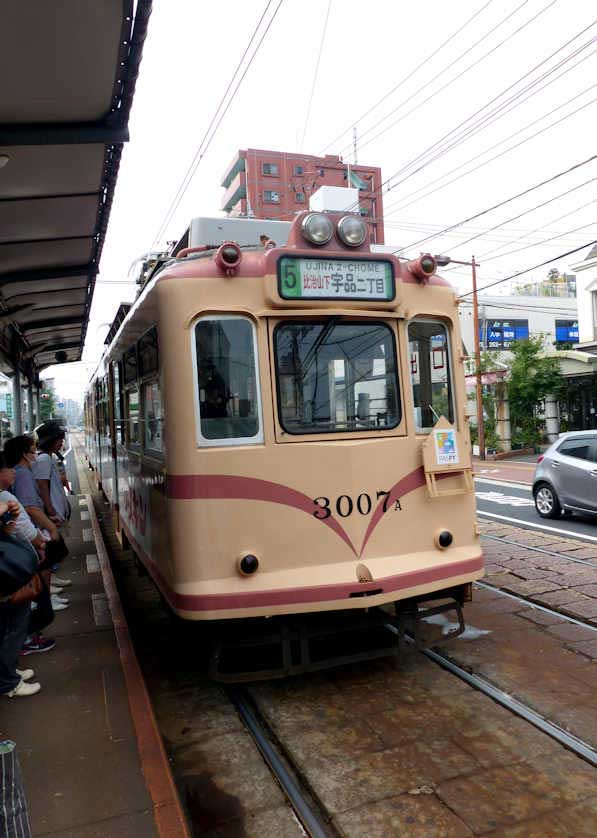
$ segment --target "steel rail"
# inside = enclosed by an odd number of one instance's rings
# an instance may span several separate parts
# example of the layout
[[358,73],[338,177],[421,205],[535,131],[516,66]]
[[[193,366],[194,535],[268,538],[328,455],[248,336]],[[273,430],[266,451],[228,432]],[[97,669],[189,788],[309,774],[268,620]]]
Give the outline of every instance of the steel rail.
[[[418,649],[421,653],[459,678],[535,726],[589,762],[592,766],[597,766],[597,750],[590,745],[549,720],[520,701],[483,678],[468,671],[461,667],[446,656],[432,649]],[[387,623],[386,628],[394,633],[398,631],[394,625]],[[414,645],[414,638],[407,633],[404,638],[410,643]]]
[[263,725],[258,719],[252,707],[243,690],[230,687],[227,691],[243,722],[253,738],[264,759],[284,792],[307,834],[312,838],[329,838],[332,827],[326,824],[310,804],[292,773],[285,764],[268,737]]
[[489,534],[482,534],[480,538],[488,539],[526,549],[557,558],[562,558],[574,562],[589,566],[597,569],[597,563],[592,562],[589,560],[577,558],[557,551],[554,551],[539,547],[527,545],[510,539],[503,538]]
[[587,743],[562,728],[510,695],[479,676],[470,673],[442,654],[430,649],[420,650],[427,657],[467,683],[490,697],[497,702],[535,726],[587,761],[593,766],[597,766],[597,750]]
[[538,610],[588,629],[597,633],[597,627],[589,623],[537,603],[525,597],[511,593],[488,583],[477,580],[474,585],[497,593],[504,596],[518,601],[534,609]]

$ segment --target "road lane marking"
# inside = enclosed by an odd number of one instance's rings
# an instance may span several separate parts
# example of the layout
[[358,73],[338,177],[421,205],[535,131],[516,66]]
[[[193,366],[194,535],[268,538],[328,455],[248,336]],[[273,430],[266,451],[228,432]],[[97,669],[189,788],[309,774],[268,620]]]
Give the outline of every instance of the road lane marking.
[[483,500],[501,505],[506,505],[516,507],[534,507],[534,502],[532,499],[505,495],[500,492],[477,492],[475,494],[477,498]]
[[583,534],[573,530],[567,530],[555,527],[527,521],[523,519],[511,517],[495,513],[486,512],[481,510],[477,510],[477,516],[496,519],[512,523],[522,528],[540,529],[545,531],[564,535],[570,538],[589,541],[593,543],[597,543],[597,537]]
[[531,492],[531,484],[514,481],[505,481],[487,477],[486,476],[480,477],[476,475],[474,476],[475,481],[481,483],[486,483],[490,485],[500,486],[508,488],[522,489]]

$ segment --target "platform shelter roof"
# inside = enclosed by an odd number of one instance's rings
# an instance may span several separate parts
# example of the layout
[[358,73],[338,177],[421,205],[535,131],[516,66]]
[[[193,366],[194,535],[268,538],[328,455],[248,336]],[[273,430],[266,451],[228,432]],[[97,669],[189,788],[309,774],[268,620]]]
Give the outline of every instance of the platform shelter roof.
[[0,33],[0,62],[3,90],[0,100],[0,348],[4,357],[30,376],[52,363],[81,359],[93,294],[124,142],[129,139],[128,122],[152,0],[62,0],[58,3],[30,3],[19,0],[3,0]]

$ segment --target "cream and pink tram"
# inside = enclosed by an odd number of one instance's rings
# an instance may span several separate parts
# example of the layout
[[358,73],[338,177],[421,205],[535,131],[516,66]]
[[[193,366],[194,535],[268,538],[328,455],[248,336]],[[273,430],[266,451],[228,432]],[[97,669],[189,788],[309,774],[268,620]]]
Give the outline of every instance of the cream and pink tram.
[[184,248],[152,274],[130,311],[120,311],[110,345],[89,390],[86,406],[87,454],[115,511],[118,529],[133,547],[173,611],[182,618],[208,621],[368,608],[398,601],[414,602],[445,594],[460,603],[468,598],[472,582],[482,576],[483,564],[476,522],[461,343],[455,291],[435,273],[435,261],[427,255],[409,264],[369,246],[365,224],[355,214],[306,212],[291,223],[195,220]]

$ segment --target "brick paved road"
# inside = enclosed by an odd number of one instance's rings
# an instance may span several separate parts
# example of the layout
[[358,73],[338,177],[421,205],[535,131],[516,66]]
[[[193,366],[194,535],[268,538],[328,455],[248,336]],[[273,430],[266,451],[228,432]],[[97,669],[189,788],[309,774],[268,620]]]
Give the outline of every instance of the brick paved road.
[[[490,535],[562,554],[558,556],[548,555],[501,541],[482,539],[483,550],[486,564],[486,582],[593,625],[597,625],[597,568],[570,560],[564,557],[588,560],[597,565],[597,547],[572,538],[560,537],[547,533],[531,531],[509,525],[480,520],[479,525],[482,535]],[[587,654],[597,660],[597,651],[594,644],[586,647]]]

